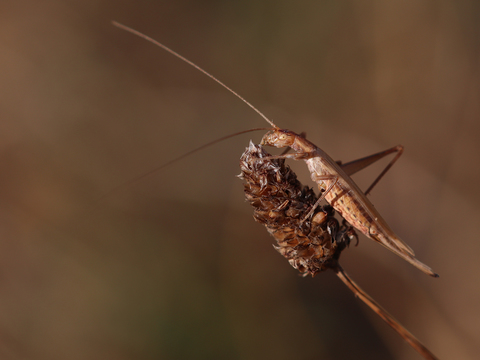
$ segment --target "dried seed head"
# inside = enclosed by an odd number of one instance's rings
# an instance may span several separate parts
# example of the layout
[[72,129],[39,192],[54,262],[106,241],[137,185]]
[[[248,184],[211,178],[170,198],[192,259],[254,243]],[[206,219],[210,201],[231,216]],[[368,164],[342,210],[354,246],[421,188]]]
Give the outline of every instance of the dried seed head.
[[254,208],[254,216],[255,220],[265,225],[269,233],[274,237],[277,242],[275,249],[285,257],[293,267],[297,269],[305,276],[309,274],[313,276],[319,272],[336,266],[341,252],[349,243],[353,229],[345,223],[341,225],[334,217],[335,213],[334,209],[328,205],[317,208],[311,217],[306,220],[302,221],[318,198],[312,189],[301,184],[294,173],[283,159],[264,159],[270,156],[261,146],[256,146],[251,141],[249,146],[239,160],[242,173],[238,176],[245,181],[244,188],[246,198]]

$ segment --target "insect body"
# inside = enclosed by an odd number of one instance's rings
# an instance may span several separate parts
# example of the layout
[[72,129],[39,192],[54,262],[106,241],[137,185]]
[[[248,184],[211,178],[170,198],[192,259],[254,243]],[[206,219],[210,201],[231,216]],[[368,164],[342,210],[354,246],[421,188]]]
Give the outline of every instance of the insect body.
[[[270,233],[276,240],[278,245],[276,249],[289,260],[290,264],[304,275],[313,275],[329,268],[334,270],[339,278],[363,301],[393,328],[414,348],[426,359],[437,359],[434,355],[357,285],[344,271],[338,263],[339,255],[356,235],[354,230],[344,223],[340,224],[334,217],[335,210],[352,225],[368,237],[384,246],[429,275],[438,276],[427,266],[416,259],[413,250],[396,236],[368,199],[366,195],[400,155],[403,148],[398,147],[343,165],[338,164],[327,154],[304,137],[288,130],[281,129],[251,104],[216,78],[187,59],[160,43],[135,30],[114,22],[114,25],[143,38],[162,48],[200,71],[211,78],[243,101],[274,128],[263,137],[262,144],[278,147],[289,147],[297,153],[277,156],[266,155],[261,149],[251,145],[241,159],[242,176],[247,183],[245,190],[247,198],[255,208],[255,217],[257,221],[264,223]],[[377,178],[364,194],[349,176],[369,164],[394,151],[398,152],[397,156]],[[318,184],[321,194],[318,198],[311,189],[302,187],[291,170],[285,166],[283,160],[271,161],[276,159],[291,158],[297,160],[305,160],[311,173],[312,180]],[[317,206],[324,198],[334,209]],[[185,157],[188,153],[175,160]]]
[[318,184],[319,189],[323,192],[316,205],[323,199],[332,205],[339,214],[358,230],[371,239],[379,243],[427,274],[438,278],[431,268],[417,260],[412,249],[399,238],[398,238],[358,186],[332,158],[322,150],[303,137],[291,131],[277,128],[267,133],[263,138],[261,144],[278,147],[290,147],[297,153],[281,155],[281,157],[305,160],[310,171],[312,180]]
[[[279,157],[305,160],[311,173],[312,179],[316,182],[323,193],[306,217],[310,216],[321,200],[325,199],[350,223],[369,238],[381,244],[424,272],[435,277],[439,277],[430,268],[416,259],[413,250],[400,239],[394,233],[380,215],[373,205],[341,166],[331,159],[325,152],[303,137],[291,131],[281,129],[250,103],[215,77],[187,59],[155,40],[135,30],[113,21],[114,25],[145,39],[158,46],[205,74],[243,101],[272,126],[272,130],[263,137],[262,144],[278,147],[290,147],[297,153],[284,155]],[[367,192],[372,188],[389,167],[386,168],[380,175]],[[350,175],[355,171],[349,171]]]

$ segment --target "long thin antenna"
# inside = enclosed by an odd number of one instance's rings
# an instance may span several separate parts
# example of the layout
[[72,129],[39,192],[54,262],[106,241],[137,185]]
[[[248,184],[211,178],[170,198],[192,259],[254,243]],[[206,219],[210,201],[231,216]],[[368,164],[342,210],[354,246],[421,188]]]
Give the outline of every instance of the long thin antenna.
[[270,124],[273,128],[278,129],[279,127],[277,126],[261,112],[245,99],[233,90],[209,73],[201,68],[197,65],[159,42],[140,32],[129,27],[119,23],[115,21],[112,21],[112,24],[117,27],[131,33],[152,43],[156,45],[190,65],[209,77],[226,89],[237,97],[245,103]]
[[246,130],[225,136],[200,146],[181,155],[145,173],[119,185],[114,188],[100,197],[95,202],[92,206],[94,206],[101,202],[107,198],[130,186],[170,165],[196,152],[225,140],[233,137],[238,135],[250,132],[262,130],[269,130],[269,128],[255,128]]

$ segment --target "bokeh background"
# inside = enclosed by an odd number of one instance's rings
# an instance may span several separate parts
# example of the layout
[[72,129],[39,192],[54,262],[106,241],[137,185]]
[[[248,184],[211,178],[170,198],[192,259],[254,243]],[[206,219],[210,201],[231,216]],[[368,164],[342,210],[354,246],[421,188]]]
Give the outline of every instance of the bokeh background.
[[[480,8],[477,1],[250,1],[79,1],[3,1],[0,5],[0,355],[1,359],[420,359],[403,340],[358,300],[331,272],[304,279],[271,247],[272,241],[244,201],[237,161],[251,138],[258,143],[263,133],[249,133],[210,147],[126,187],[121,185],[196,147],[227,134],[267,124],[247,106],[198,71],[143,40],[110,25],[114,19],[150,35],[197,63],[244,96],[280,126],[301,132],[336,159],[348,161],[403,143],[405,154],[372,193],[372,200],[394,230],[414,248],[418,257],[441,275],[439,279],[430,278],[365,237],[344,252],[340,263],[361,286],[442,359],[478,359],[480,330],[479,243],[480,80],[479,75]],[[365,189],[386,162],[353,177]],[[293,164],[305,183],[310,183],[304,164]]]

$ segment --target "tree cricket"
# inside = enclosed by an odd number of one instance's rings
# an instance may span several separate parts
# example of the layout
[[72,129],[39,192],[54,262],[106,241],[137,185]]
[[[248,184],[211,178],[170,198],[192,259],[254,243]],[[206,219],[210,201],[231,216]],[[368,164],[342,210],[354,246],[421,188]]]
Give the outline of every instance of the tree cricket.
[[[262,139],[262,144],[277,147],[287,147],[293,149],[295,153],[276,156],[271,158],[288,158],[296,160],[305,160],[311,175],[312,180],[316,182],[322,194],[302,221],[311,216],[320,203],[324,199],[343,217],[353,226],[367,237],[384,246],[388,249],[430,276],[439,277],[431,268],[416,259],[413,250],[394,233],[366,196],[402,153],[403,147],[399,146],[343,165],[338,164],[325,152],[304,137],[286,129],[281,129],[250,103],[215,77],[192,62],[159,42],[133,29],[113,21],[115,26],[142,38],[160,47],[195,68],[215,81],[245,103],[264,119],[273,128]],[[354,173],[392,152],[397,152],[396,156],[381,173],[364,194],[349,175]]]

